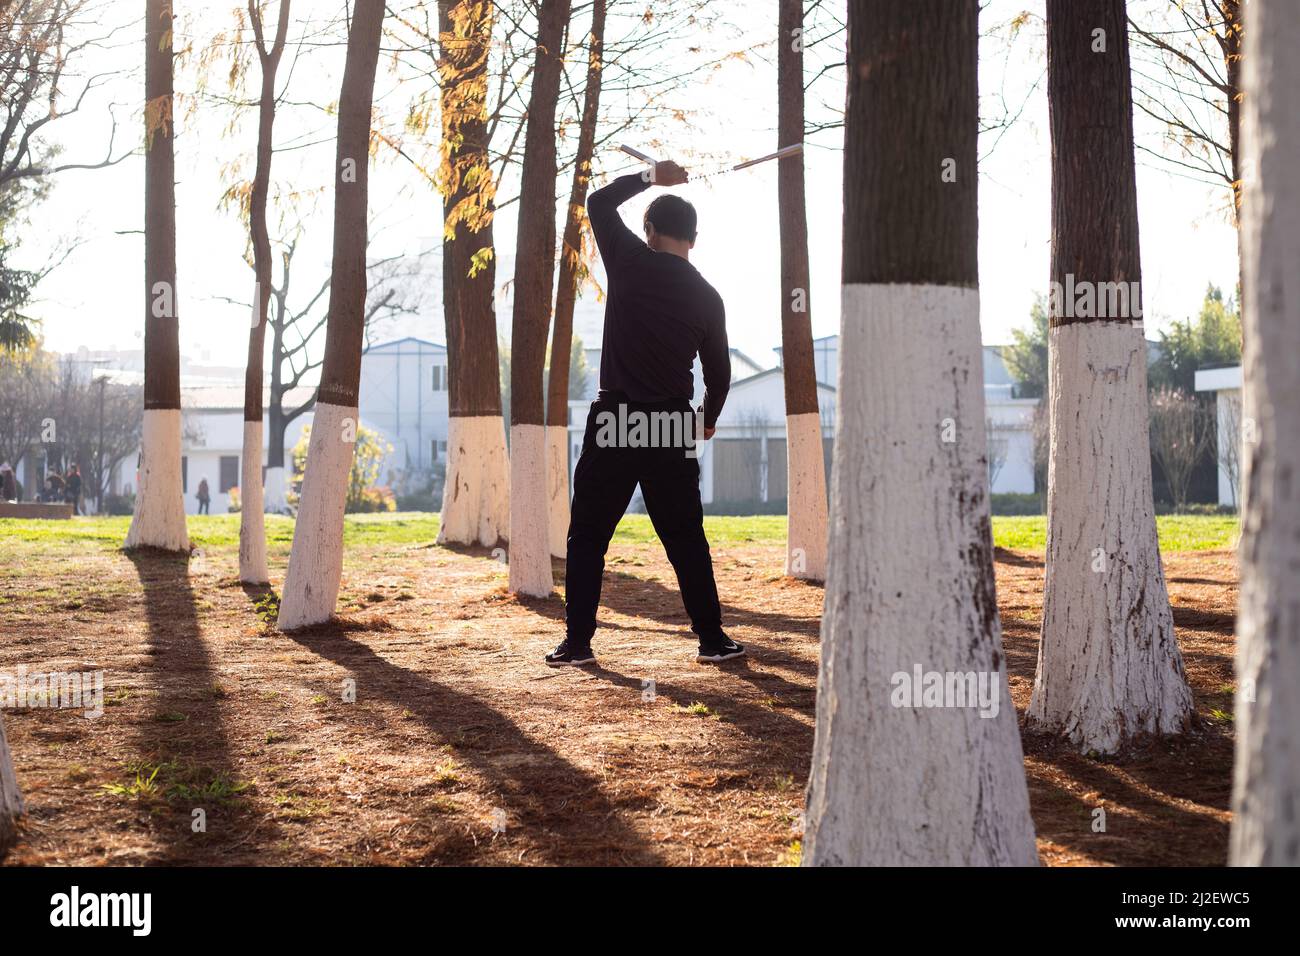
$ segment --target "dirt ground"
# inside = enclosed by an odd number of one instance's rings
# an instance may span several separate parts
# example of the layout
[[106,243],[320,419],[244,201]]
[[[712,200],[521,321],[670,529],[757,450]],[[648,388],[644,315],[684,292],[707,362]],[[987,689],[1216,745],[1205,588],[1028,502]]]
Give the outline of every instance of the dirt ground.
[[[561,601],[517,601],[504,593],[505,568],[485,552],[418,546],[369,546],[348,552],[340,623],[288,638],[268,628],[273,609],[265,594],[238,585],[234,550],[182,559],[107,551],[0,578],[0,670],[104,670],[106,707],[99,720],[52,708],[5,711],[8,735],[29,808],[19,843],[5,862],[20,864],[777,864],[797,861],[799,818],[812,743],[821,589],[780,578],[781,550],[773,545],[714,548],[728,631],[752,650],[747,665],[699,666],[670,568],[656,545],[614,545],[607,574],[596,670],[548,670],[539,660],[562,636]],[[1197,726],[1177,743],[1147,743],[1116,759],[1094,759],[1036,734],[1025,737],[1027,771],[1042,860],[1051,865],[1224,864],[1229,822],[1235,559],[1230,552],[1165,555],[1178,633],[1196,698]],[[1023,715],[1033,681],[1043,572],[1039,554],[998,551],[998,587],[1014,701]],[[1106,833],[1091,830],[1095,807],[1106,808]],[[355,681],[355,702],[345,701],[346,680]]]

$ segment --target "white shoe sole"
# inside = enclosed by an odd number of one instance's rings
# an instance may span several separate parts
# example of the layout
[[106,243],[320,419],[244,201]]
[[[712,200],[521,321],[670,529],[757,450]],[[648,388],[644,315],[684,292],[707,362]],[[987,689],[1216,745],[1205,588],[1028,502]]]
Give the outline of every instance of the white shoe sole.
[[744,649],[733,653],[710,656],[704,655],[697,655],[696,661],[703,663],[720,663],[729,660],[731,660],[746,656],[746,653]]
[[553,668],[590,665],[596,663],[596,659],[594,657],[586,659],[571,661],[545,661],[546,665]]

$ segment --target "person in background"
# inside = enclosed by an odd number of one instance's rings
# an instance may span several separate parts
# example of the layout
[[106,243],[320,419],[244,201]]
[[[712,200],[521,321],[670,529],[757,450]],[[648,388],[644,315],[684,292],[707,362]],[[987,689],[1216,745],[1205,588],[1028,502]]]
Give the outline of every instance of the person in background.
[[208,483],[205,477],[200,480],[196,495],[199,505],[199,514],[210,514],[209,508],[210,504],[210,496]]
[[13,501],[18,499],[17,483],[14,473],[8,462],[0,465],[0,501]]
[[65,499],[65,483],[63,477],[54,470],[47,474],[45,481],[45,490],[42,500],[48,503],[62,503]]
[[80,515],[80,500],[82,493],[82,479],[77,464],[71,464],[68,469],[65,479],[65,501],[73,505],[75,514]]

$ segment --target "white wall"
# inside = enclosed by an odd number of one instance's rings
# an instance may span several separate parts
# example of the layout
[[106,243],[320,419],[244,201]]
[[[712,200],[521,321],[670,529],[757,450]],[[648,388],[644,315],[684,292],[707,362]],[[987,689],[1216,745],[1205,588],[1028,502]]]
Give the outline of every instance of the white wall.
[[991,490],[993,494],[1018,493],[1034,493],[1033,416],[1038,403],[1038,399],[1011,399],[1008,390],[997,386],[985,386],[986,420],[989,426],[990,457],[995,453],[995,443],[1004,449],[1002,463],[993,479]]
[[[186,412],[185,418],[187,435],[182,441],[182,454],[185,460],[185,478],[184,501],[187,514],[197,514],[199,505],[196,496],[200,480],[206,478],[209,486],[211,514],[226,514],[229,508],[229,495],[220,488],[220,461],[223,456],[235,458],[234,473],[236,487],[239,481],[243,436],[243,412],[241,408]],[[313,414],[309,411],[290,423],[285,434],[285,455],[286,469],[292,471],[292,451],[301,438],[304,429],[311,424]],[[268,436],[264,427],[262,464],[264,468],[267,461]]]
[[[1195,373],[1195,389],[1199,392],[1214,392],[1216,400],[1216,447],[1220,449],[1218,464],[1218,504],[1234,508],[1238,506],[1238,491],[1225,464],[1223,449],[1236,442],[1239,448],[1242,437],[1238,432],[1243,426],[1241,419],[1242,385],[1243,381],[1241,365],[1223,368],[1199,370]],[[1238,473],[1241,471],[1241,455],[1238,451]]]
[[[447,355],[443,346],[408,338],[369,349],[363,354],[358,412],[365,423],[381,433],[393,449],[381,465],[379,484],[393,486],[405,470],[427,471],[437,461],[445,464],[449,409],[446,377]],[[439,368],[438,389],[434,387],[434,368]],[[432,442],[441,442],[436,452]]]

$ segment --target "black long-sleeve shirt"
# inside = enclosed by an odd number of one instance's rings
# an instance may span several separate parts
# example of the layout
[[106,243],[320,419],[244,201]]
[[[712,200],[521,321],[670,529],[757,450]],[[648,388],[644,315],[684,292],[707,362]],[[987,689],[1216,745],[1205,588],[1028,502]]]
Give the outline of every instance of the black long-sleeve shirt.
[[722,298],[687,260],[673,254],[654,251],[624,224],[617,207],[650,185],[638,173],[621,177],[587,197],[587,213],[607,275],[607,299],[598,385],[602,392],[621,392],[634,402],[654,402],[693,398],[693,360],[700,357],[705,387],[703,414],[705,427],[713,428],[729,391],[731,371]]

